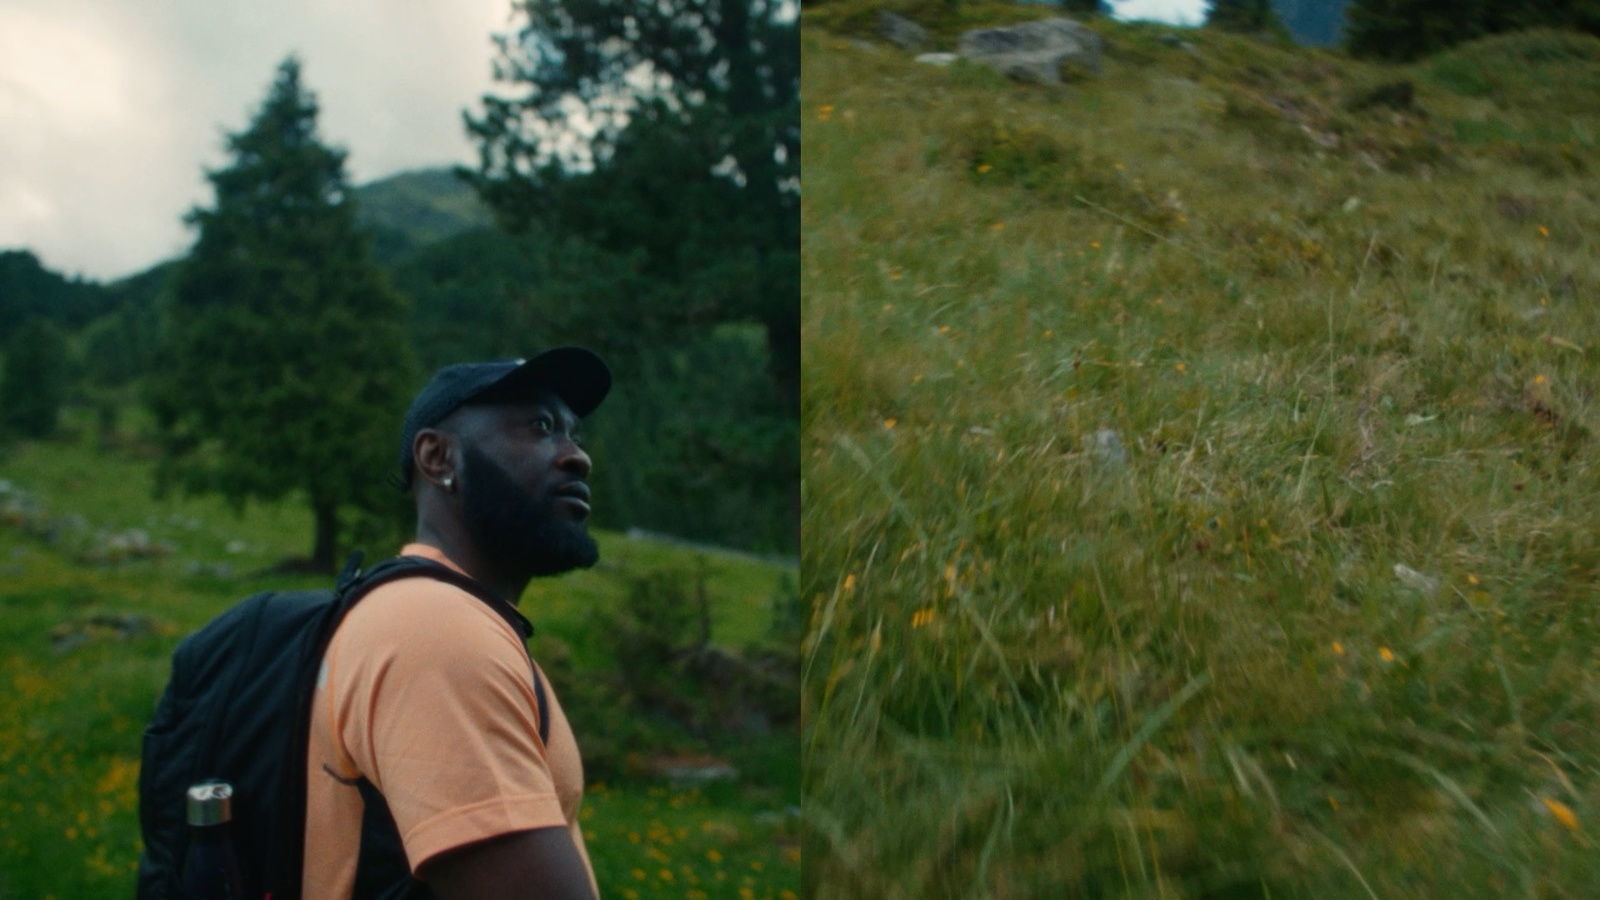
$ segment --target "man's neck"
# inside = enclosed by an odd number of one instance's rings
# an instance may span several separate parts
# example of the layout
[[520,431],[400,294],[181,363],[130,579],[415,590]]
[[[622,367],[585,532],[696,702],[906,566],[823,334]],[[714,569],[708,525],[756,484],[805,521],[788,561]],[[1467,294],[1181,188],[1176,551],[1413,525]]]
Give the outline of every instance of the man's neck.
[[437,548],[471,577],[486,587],[494,594],[514,606],[518,605],[521,596],[530,580],[530,576],[504,572],[491,561],[475,550],[473,542],[463,534],[452,534],[450,529],[435,528],[424,522],[419,522],[414,541]]

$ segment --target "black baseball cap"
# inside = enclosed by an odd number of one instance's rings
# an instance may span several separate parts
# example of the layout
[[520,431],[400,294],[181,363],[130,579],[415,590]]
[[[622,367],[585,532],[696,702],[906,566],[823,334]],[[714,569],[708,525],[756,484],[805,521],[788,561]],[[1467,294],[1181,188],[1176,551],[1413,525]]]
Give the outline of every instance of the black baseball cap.
[[414,399],[405,417],[400,457],[400,486],[405,490],[411,487],[412,447],[418,430],[436,426],[456,409],[470,402],[512,402],[529,399],[539,389],[550,390],[562,399],[576,416],[586,417],[604,400],[612,384],[611,372],[598,355],[583,347],[566,346],[550,350],[527,359],[455,364],[440,369]]

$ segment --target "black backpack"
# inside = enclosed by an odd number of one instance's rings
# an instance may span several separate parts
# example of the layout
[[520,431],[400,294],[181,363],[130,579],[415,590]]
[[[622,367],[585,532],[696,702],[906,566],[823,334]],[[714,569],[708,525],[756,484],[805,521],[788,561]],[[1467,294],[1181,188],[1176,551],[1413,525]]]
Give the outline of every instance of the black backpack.
[[[362,573],[359,552],[351,557],[333,590],[262,592],[244,599],[183,640],[173,654],[171,679],[144,734],[139,791],[143,850],[139,863],[138,900],[179,900],[181,871],[190,840],[184,802],[188,787],[209,779],[224,780],[233,786],[232,828],[248,898],[292,900],[301,896],[310,708],[324,651],[343,616],[374,587],[402,578],[429,577],[455,585],[487,602],[526,640],[532,629],[527,619],[476,581],[432,560],[415,557],[391,558]],[[380,793],[364,778],[357,785],[365,802],[355,897],[420,898],[433,896],[424,883],[412,878],[396,826]],[[538,706],[540,739],[548,741],[547,700],[542,680],[530,662]]]

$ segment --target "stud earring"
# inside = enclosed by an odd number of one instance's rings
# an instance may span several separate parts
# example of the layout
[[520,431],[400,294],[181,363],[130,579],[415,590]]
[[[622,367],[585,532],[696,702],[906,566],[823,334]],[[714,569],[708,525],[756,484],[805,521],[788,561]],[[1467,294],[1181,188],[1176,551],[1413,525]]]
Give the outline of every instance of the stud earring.
[[454,475],[446,475],[442,480],[443,487],[448,491],[453,491],[454,487]]

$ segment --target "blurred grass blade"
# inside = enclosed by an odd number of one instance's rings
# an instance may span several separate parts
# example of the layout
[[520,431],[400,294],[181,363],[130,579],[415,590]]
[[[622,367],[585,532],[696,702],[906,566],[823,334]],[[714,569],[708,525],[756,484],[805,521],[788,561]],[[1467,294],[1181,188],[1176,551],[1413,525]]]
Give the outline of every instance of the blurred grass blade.
[[1459,804],[1467,811],[1491,834],[1498,839],[1503,839],[1503,835],[1483,811],[1466,793],[1458,783],[1440,770],[1421,759],[1402,751],[1377,751],[1376,755],[1391,759],[1432,778]]
[[1210,673],[1204,673],[1192,679],[1182,690],[1147,717],[1136,734],[1119,751],[1098,784],[1094,793],[1097,798],[1104,796],[1118,779],[1140,749],[1175,712],[1210,682]]
[[1378,896],[1366,880],[1354,862],[1341,847],[1325,834],[1315,832],[1351,872],[1372,900],[1378,900]]
[[882,473],[880,469],[860,446],[848,434],[840,433],[834,436],[835,442],[853,459],[860,465],[863,471],[878,487],[905,525],[915,533],[920,541],[926,543],[928,537],[919,523],[906,505],[902,496]]

